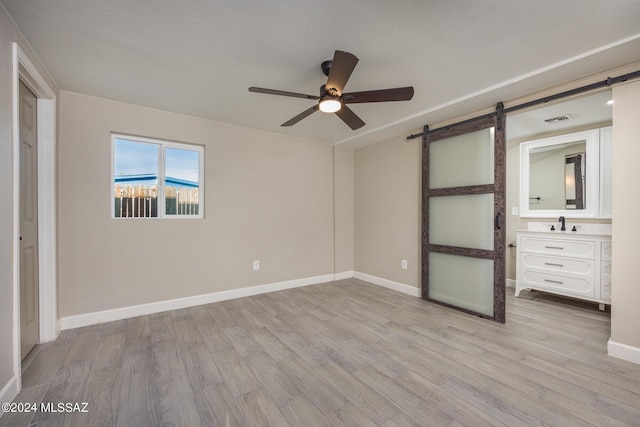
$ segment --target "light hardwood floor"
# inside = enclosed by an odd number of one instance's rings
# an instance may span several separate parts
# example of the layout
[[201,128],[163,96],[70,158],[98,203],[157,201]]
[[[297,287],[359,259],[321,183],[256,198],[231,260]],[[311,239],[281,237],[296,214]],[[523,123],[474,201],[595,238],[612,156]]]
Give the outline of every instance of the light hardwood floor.
[[23,364],[23,388],[15,402],[87,402],[88,413],[3,414],[0,425],[141,426],[449,426],[591,425],[595,426],[640,425],[640,366],[606,356],[606,344],[610,334],[610,313],[598,311],[596,306],[533,292],[515,300],[512,289],[507,292],[507,324],[501,325],[353,279],[340,281],[135,318],[62,332],[55,342],[37,346]]

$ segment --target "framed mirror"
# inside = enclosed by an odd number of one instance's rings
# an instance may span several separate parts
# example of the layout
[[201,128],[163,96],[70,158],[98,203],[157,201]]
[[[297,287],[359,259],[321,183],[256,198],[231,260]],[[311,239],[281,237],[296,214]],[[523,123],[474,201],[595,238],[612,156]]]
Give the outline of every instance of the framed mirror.
[[546,218],[564,216],[568,218],[597,218],[599,214],[599,195],[600,165],[599,129],[594,129],[523,142],[520,147],[520,217],[542,217]]

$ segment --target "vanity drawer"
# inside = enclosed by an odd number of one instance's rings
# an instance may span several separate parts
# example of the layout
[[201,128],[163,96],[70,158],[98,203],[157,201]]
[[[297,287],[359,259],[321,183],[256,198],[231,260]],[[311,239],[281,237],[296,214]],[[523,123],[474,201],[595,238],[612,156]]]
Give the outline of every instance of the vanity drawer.
[[554,257],[524,253],[523,252],[521,262],[522,268],[527,270],[532,269],[538,269],[542,271],[552,271],[561,274],[573,274],[591,276],[594,274],[594,261],[583,259],[577,259]]
[[581,277],[571,276],[549,272],[545,272],[534,269],[521,272],[521,280],[524,288],[530,287],[537,289],[561,294],[571,296],[593,299],[595,296],[593,275]]
[[556,256],[574,257],[584,259],[595,259],[595,241],[551,239],[541,237],[523,236],[520,243],[522,252],[544,254]]

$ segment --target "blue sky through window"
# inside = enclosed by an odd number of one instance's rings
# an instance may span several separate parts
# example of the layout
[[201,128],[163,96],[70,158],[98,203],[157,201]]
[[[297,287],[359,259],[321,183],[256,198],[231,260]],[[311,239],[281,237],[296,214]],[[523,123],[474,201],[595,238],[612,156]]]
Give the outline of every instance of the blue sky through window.
[[158,157],[159,145],[115,138],[115,143],[114,170],[116,178],[125,175],[153,175],[157,177],[158,167]]
[[198,157],[199,153],[195,151],[171,148],[167,148],[165,152],[165,176],[168,178],[174,178],[180,180],[190,181],[196,183],[198,182],[199,172],[199,162]]
[[[157,184],[158,168],[158,158],[161,145],[119,138],[115,138],[114,167],[114,177],[121,182],[125,177],[134,180],[142,178],[149,183]],[[165,152],[165,178],[175,184],[183,181],[188,187],[198,186],[199,176],[199,152],[195,151],[166,147]]]

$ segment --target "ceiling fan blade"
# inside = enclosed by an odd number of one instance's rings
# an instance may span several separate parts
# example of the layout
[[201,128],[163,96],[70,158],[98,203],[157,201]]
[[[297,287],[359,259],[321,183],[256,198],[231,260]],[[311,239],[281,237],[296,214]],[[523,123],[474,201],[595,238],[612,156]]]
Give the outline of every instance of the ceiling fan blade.
[[308,99],[316,100],[320,99],[319,96],[310,95],[278,90],[269,89],[257,87],[250,87],[249,90],[251,92],[267,94],[284,96],[301,98]]
[[318,104],[315,104],[315,105],[304,111],[298,115],[286,122],[281,125],[281,126],[286,127],[291,126],[297,123],[303,119],[307,117],[319,109],[319,108]]
[[338,93],[329,93],[338,96],[343,93],[342,92],[359,59],[354,55],[348,52],[342,51],[335,51],[331,67],[326,85],[326,90],[329,91],[333,89]]
[[358,129],[365,125],[365,122],[360,119],[352,110],[345,105],[343,105],[341,109],[334,114],[338,115],[352,130]]
[[355,92],[343,94],[343,102],[346,104],[376,102],[399,101],[404,101],[412,99],[414,91],[413,87],[402,87],[398,88]]

